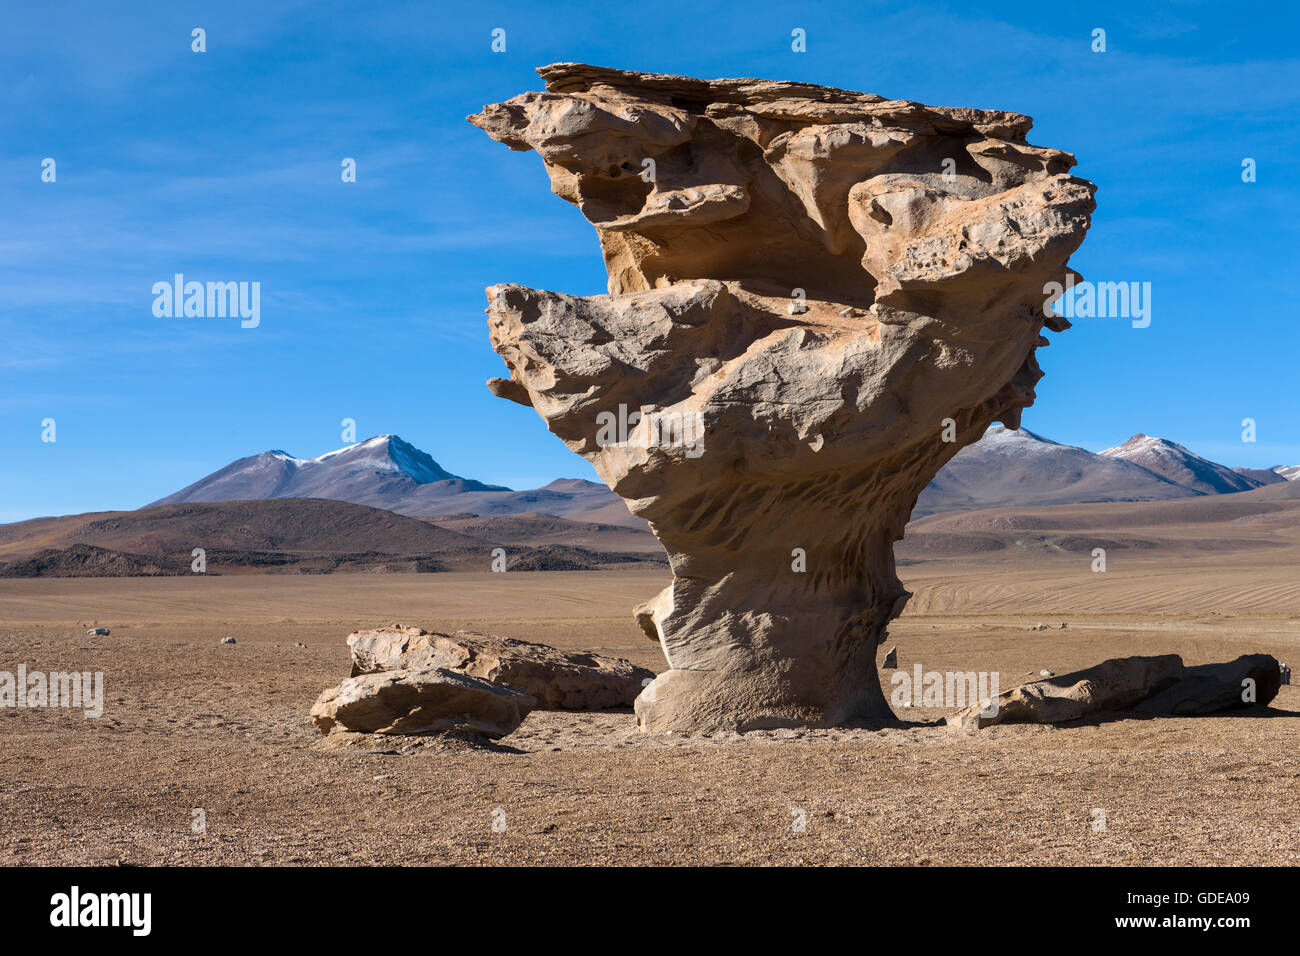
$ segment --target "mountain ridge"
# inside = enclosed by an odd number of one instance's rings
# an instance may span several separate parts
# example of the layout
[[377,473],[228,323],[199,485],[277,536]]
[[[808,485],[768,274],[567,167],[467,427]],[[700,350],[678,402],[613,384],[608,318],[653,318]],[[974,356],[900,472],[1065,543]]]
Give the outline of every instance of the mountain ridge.
[[394,512],[409,517],[423,518],[468,512],[490,517],[538,511],[580,521],[594,521],[644,529],[645,523],[631,515],[623,501],[603,485],[577,478],[558,479],[540,488],[520,491],[455,475],[423,451],[394,434],[383,434],[310,458],[297,458],[279,448],[240,458],[172,494],[142,506],[148,508],[172,504],[296,498],[338,500]]
[[[576,520],[645,529],[645,523],[631,514],[622,500],[602,484],[579,478],[559,478],[537,489],[517,490],[455,475],[422,450],[393,434],[384,434],[304,460],[277,448],[242,458],[149,505],[290,498],[320,498],[345,501],[417,518],[470,514],[497,517],[535,512]],[[1175,442],[1138,434],[1123,444],[1098,453],[1053,441],[1026,429],[992,425],[979,442],[962,449],[922,491],[912,518],[939,512],[997,507],[1121,501],[1152,501],[1245,491],[1300,476],[1300,467],[1277,466],[1273,469],[1233,469],[1199,456]]]
[[1179,484],[1207,494],[1235,493],[1261,487],[1265,482],[1195,454],[1183,446],[1169,440],[1138,433],[1121,445],[1103,450],[1099,455],[1129,461]]

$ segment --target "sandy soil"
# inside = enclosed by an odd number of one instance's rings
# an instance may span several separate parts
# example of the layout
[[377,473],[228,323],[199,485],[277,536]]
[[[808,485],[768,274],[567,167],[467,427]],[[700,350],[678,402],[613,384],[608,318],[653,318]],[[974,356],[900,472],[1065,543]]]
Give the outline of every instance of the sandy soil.
[[[0,669],[103,670],[106,714],[95,721],[63,710],[0,710],[0,864],[711,863],[785,864],[1300,863],[1300,686],[1286,687],[1267,711],[1195,719],[1119,720],[1058,727],[1000,727],[969,735],[923,724],[946,711],[914,708],[911,726],[881,730],[792,731],[704,737],[645,737],[629,713],[531,715],[516,733],[491,746],[447,739],[320,737],[306,716],[313,699],[347,674],[346,634],[355,628],[400,620],[444,629],[469,626],[565,647],[616,654],[659,669],[663,657],[630,620],[630,607],[664,585],[666,571],[374,576],[0,580]],[[1300,612],[1295,553],[1246,558],[1222,555],[1136,558],[1102,576],[1077,557],[934,561],[902,569],[917,598],[891,632],[903,669],[1000,671],[1004,688],[1048,667],[1058,673],[1118,655],[1177,652],[1192,664],[1259,650],[1300,663]],[[192,833],[193,809],[206,813],[206,834]],[[84,635],[92,623],[112,628],[108,638]],[[1105,831],[1094,831],[1095,810],[1105,811]]]

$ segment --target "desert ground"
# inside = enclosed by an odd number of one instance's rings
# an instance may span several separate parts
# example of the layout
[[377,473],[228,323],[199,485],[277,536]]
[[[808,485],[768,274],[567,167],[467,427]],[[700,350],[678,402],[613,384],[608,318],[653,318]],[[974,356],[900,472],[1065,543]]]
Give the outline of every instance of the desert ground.
[[[669,580],[665,568],[579,572],[0,579],[0,669],[103,670],[106,684],[103,718],[51,710],[1,710],[0,863],[14,864],[1300,864],[1300,687],[1285,685],[1271,707],[1206,718],[1090,720],[1062,726],[1006,725],[968,734],[932,724],[942,709],[912,708],[898,727],[653,737],[639,733],[632,713],[533,713],[516,732],[491,745],[447,738],[320,736],[307,717],[314,698],[348,674],[347,633],[360,627],[401,621],[444,630],[466,627],[664,666],[661,654],[632,621],[630,609]],[[1270,548],[1201,547],[1168,527],[1153,547],[1118,547],[1105,574],[1091,571],[1089,552],[1037,541],[985,554],[912,560],[899,571],[916,597],[889,633],[902,669],[998,671],[1003,690],[1047,667],[1058,674],[1114,656],[1176,652],[1195,664],[1260,651],[1300,663],[1300,556],[1290,526],[1261,530],[1257,520],[1244,533],[1271,535]],[[207,833],[193,833],[194,809],[203,809]],[[86,636],[91,625],[110,627],[109,637]]]

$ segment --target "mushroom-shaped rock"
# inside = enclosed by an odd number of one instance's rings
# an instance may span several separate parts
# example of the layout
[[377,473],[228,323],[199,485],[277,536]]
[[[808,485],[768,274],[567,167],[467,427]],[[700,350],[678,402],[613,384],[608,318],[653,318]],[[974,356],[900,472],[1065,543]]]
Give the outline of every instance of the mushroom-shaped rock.
[[1010,112],[943,108],[801,83],[735,79],[713,81],[558,63],[540,70],[548,89],[486,108],[469,120],[508,147],[539,152],[556,194],[577,205],[597,229],[609,277],[609,295],[578,297],[506,284],[488,288],[490,338],[510,374],[489,384],[494,394],[531,407],[651,527],[669,553],[674,582],[634,612],[643,630],[660,643],[670,666],[636,700],[639,723],[650,732],[830,725],[893,718],[876,676],[876,645],[909,596],[895,574],[893,551],[920,491],[949,459],[996,420],[1015,428],[1041,374],[1034,357],[1042,329],[1069,325],[1048,309],[1045,285],[1063,282],[1094,208],[1092,183],[1068,175],[1072,155],[1026,144],[1030,118]]

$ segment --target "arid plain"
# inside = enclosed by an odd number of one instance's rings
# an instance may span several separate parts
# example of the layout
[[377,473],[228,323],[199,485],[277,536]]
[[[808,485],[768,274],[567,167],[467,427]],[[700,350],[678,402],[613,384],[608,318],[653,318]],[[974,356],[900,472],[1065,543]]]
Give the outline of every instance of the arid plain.
[[[1286,685],[1270,707],[1212,717],[1093,720],[1057,726],[1005,725],[970,734],[932,725],[943,709],[906,709],[901,727],[678,736],[643,736],[631,713],[533,713],[516,732],[490,746],[443,738],[321,737],[306,715],[316,695],[348,674],[347,633],[360,627],[400,621],[445,630],[468,628],[618,656],[660,670],[663,656],[632,621],[631,608],[667,582],[666,568],[570,572],[0,579],[0,666],[105,672],[105,713],[99,720],[59,710],[4,710],[0,786],[0,861],[31,864],[739,863],[942,864],[1294,864],[1300,862],[1300,688]],[[1175,652],[1191,665],[1263,651],[1295,665],[1300,657],[1300,506],[1287,491],[1263,496],[954,513],[921,519],[899,547],[902,578],[915,597],[889,633],[902,669],[997,671],[1004,689],[1050,668],[1058,674],[1118,656]],[[1092,547],[1107,547],[1107,571],[1093,572]],[[202,809],[207,833],[194,833],[195,809]],[[86,636],[93,624],[110,628],[110,636]]]

